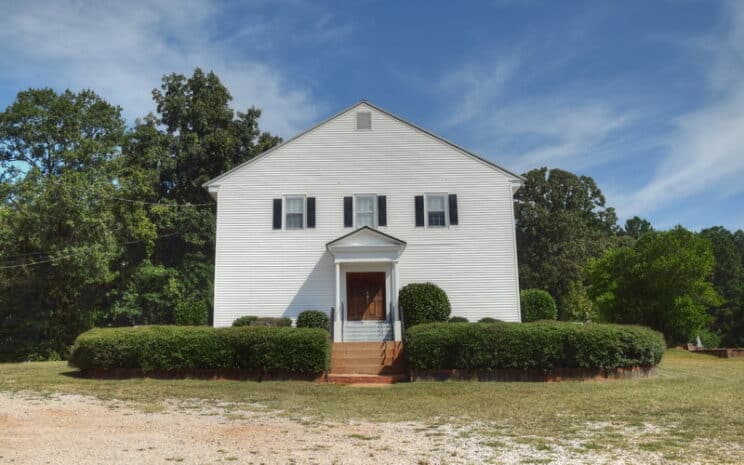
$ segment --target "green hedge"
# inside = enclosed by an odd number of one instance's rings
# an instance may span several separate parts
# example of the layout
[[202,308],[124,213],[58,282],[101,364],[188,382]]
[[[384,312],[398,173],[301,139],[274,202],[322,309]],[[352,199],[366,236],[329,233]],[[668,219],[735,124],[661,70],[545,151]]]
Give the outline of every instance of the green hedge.
[[243,327],[220,328],[169,326],[143,326],[119,328],[94,329],[79,335],[73,346],[69,364],[80,369],[138,368],[146,372],[156,370],[213,369],[243,369],[263,372],[280,371],[303,373],[320,373],[328,368],[330,345],[328,331],[307,328]]
[[511,323],[499,322],[495,323],[435,323],[420,325],[407,330],[406,348],[411,369],[537,369],[547,371],[553,368],[592,368],[609,369],[634,366],[653,366],[659,363],[666,348],[663,335],[646,327],[599,324],[582,325],[562,322]]

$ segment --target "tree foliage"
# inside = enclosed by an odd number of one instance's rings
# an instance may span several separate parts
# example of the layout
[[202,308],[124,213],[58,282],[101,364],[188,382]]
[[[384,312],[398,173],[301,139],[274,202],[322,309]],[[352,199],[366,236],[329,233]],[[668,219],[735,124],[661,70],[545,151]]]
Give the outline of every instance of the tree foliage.
[[638,216],[635,216],[626,220],[626,222],[623,231],[623,233],[635,239],[637,239],[647,232],[653,231],[654,229],[649,221]]
[[723,298],[725,302],[718,306],[711,308],[710,313],[713,319],[711,330],[720,337],[723,345],[735,347],[744,347],[744,239],[744,232],[740,230],[733,233],[720,226],[701,230],[701,235],[709,240],[712,245],[715,262],[712,278],[713,285]]
[[215,74],[196,69],[190,78],[179,74],[164,75],[160,88],[152,92],[158,113],[147,115],[127,131],[120,110],[91,91],[57,93],[50,89],[23,90],[0,117],[0,360],[64,357],[76,335],[95,324],[114,325],[157,323],[205,324],[211,307],[215,218],[213,202],[201,184],[278,143],[280,139],[258,129],[259,109],[249,108],[244,114],[230,108],[231,96]]
[[18,94],[16,101],[0,114],[0,160],[2,203],[0,246],[0,359],[63,357],[76,335],[91,325],[96,309],[107,304],[106,292],[118,276],[117,262],[122,252],[121,244],[130,239],[131,217],[120,215],[110,197],[114,194],[118,147],[122,140],[125,128],[118,108],[107,103],[91,91],[57,93],[50,89],[32,89]]
[[721,303],[721,299],[709,280],[714,268],[714,256],[710,241],[679,226],[669,231],[645,233],[632,247],[623,247],[607,251],[601,258],[593,261],[587,269],[591,284],[590,296],[594,298],[603,317],[609,322],[641,324],[661,331],[670,343],[686,343],[708,324],[707,310]]
[[[540,168],[530,171],[523,175],[526,179],[525,185],[515,194],[516,233],[517,237],[520,286],[524,288],[538,288],[545,289],[560,302],[569,289],[569,283],[583,279],[583,269],[590,258],[600,256],[606,249],[617,244],[617,219],[614,209],[606,206],[604,196],[592,178],[557,169]],[[561,319],[567,319],[566,310],[561,308]]]

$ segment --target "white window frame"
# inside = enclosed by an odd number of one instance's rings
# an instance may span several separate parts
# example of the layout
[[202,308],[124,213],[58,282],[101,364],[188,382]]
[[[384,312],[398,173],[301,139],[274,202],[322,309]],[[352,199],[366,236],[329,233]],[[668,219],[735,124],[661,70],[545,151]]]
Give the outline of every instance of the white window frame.
[[[449,218],[448,198],[448,193],[434,192],[436,193],[428,193],[424,194],[424,210],[425,228],[441,229],[450,227]],[[428,199],[431,197],[443,197],[443,206],[444,212],[445,224],[440,226],[438,225],[433,226],[429,225],[429,218]]]
[[[307,202],[306,195],[302,194],[295,194],[291,195],[284,195],[282,205],[282,230],[289,231],[299,231],[307,229]],[[287,199],[302,199],[302,215],[303,219],[301,228],[287,228],[287,216],[289,213],[287,207]]]
[[360,227],[357,220],[357,215],[359,211],[357,203],[357,199],[361,197],[373,197],[373,224],[369,227],[375,228],[379,228],[378,221],[379,223],[378,204],[378,194],[353,194],[353,220],[354,230]]

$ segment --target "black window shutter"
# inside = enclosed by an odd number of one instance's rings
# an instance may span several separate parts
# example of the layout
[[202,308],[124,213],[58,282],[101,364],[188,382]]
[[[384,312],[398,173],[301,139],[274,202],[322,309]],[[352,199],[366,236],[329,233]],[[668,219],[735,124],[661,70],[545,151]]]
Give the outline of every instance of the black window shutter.
[[386,196],[377,196],[378,208],[378,226],[387,226],[386,200]]
[[448,198],[449,202],[449,225],[458,225],[458,215],[457,194],[449,194]]
[[282,199],[273,199],[273,229],[282,229]]
[[424,196],[415,196],[415,222],[417,227],[424,227]]
[[307,203],[307,219],[306,224],[307,228],[315,228],[316,222],[316,201],[315,197],[307,197],[306,201]]
[[353,227],[353,197],[344,197],[344,227]]

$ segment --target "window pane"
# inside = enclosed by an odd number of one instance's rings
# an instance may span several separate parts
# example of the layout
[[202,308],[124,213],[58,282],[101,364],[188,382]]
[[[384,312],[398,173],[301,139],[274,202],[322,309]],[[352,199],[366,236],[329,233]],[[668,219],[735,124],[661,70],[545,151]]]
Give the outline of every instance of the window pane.
[[375,217],[374,213],[375,209],[375,196],[356,196],[356,227],[361,227],[366,226],[375,227],[376,225]]
[[357,213],[357,227],[361,227],[366,226],[375,227],[374,213]]
[[364,213],[374,213],[374,197],[370,196],[366,196],[364,197],[357,197],[357,211]]
[[445,212],[434,212],[430,211],[428,214],[428,225],[431,227],[441,227],[445,226]]
[[427,210],[430,212],[444,212],[445,201],[444,200],[444,196],[427,196]]
[[288,213],[286,217],[286,229],[303,229],[303,213],[296,214],[298,213]]
[[287,213],[297,213],[302,214],[304,209],[304,198],[286,198],[286,207]]

